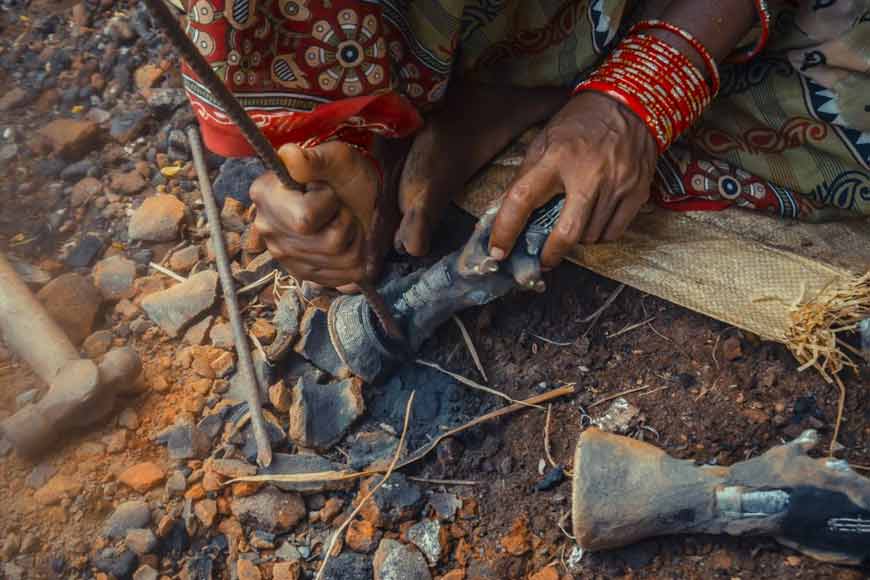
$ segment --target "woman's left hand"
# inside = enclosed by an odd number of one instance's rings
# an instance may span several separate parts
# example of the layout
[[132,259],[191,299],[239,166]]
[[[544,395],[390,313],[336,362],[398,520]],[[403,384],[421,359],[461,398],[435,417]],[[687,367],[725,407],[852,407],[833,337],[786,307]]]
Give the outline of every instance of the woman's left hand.
[[557,266],[565,255],[579,242],[588,243],[619,238],[647,200],[657,157],[656,143],[643,121],[614,99],[595,92],[584,92],[572,98],[538,135],[529,147],[518,175],[505,194],[494,224],[490,242],[490,255],[500,261],[508,256],[533,211],[564,191],[566,195],[565,205],[542,251],[540,268],[549,269]]

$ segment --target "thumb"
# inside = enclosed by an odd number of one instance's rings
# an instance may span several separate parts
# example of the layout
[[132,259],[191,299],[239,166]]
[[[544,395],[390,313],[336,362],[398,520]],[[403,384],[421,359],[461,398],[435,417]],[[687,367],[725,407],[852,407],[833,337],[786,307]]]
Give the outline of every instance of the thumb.
[[326,182],[333,186],[344,180],[351,160],[351,148],[345,144],[338,141],[332,141],[308,148],[304,148],[294,143],[287,143],[279,149],[278,154],[293,179],[301,183],[310,183],[316,181]]

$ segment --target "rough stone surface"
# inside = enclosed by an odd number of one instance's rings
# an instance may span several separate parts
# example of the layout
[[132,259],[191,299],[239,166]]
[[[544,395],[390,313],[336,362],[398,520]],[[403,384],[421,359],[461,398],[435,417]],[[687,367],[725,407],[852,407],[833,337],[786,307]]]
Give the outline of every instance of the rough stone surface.
[[348,527],[345,540],[346,544],[351,550],[361,553],[370,553],[375,550],[382,536],[382,532],[367,520],[354,520]]
[[194,505],[194,513],[203,525],[207,528],[213,525],[217,516],[218,510],[216,501],[211,499],[203,499]]
[[109,131],[111,137],[120,144],[125,144],[141,135],[147,126],[150,118],[149,112],[141,110],[134,110],[113,115]]
[[93,233],[86,233],[78,241],[66,257],[64,261],[70,268],[82,268],[89,267],[104,250],[104,240],[100,235]]
[[380,544],[375,554],[373,563],[374,573],[374,580],[431,580],[431,576],[425,559],[421,553],[415,548],[390,539],[383,539]]
[[194,275],[184,282],[165,290],[151,294],[142,300],[142,306],[149,318],[160,326],[168,335],[175,337],[214,304],[217,294],[218,274],[213,271],[204,271]]
[[140,556],[153,552],[157,546],[158,542],[157,538],[153,532],[147,528],[135,528],[127,531],[125,536],[125,540],[127,547]]
[[362,394],[362,382],[358,379],[346,379],[342,381],[325,385],[319,384],[307,377],[302,377],[293,389],[290,413],[290,424],[288,435],[296,444],[306,448],[322,451],[328,449],[339,441],[351,426],[364,412],[364,402]]
[[407,540],[416,545],[426,558],[430,566],[434,567],[440,560],[444,552],[447,541],[446,531],[442,527],[440,523],[436,520],[426,519],[415,524],[407,531]]
[[30,93],[29,93],[20,87],[15,87],[6,92],[0,99],[0,111],[8,111],[16,108],[24,104],[30,98]]
[[157,194],[146,199],[140,207],[136,209],[129,223],[128,233],[131,240],[137,240],[155,242],[166,242],[175,240],[178,236],[179,228],[185,216],[186,209],[184,204],[175,196],[166,194]]
[[[403,521],[413,519],[417,514],[423,503],[423,497],[419,487],[412,483],[402,473],[394,473],[386,483],[380,487],[360,511],[360,516],[381,528],[389,528]],[[382,479],[382,475],[377,475],[364,481],[360,487],[357,503],[359,499],[366,496]]]
[[148,565],[144,565],[139,567],[132,576],[133,580],[159,580],[159,573],[155,569]]
[[98,330],[87,337],[82,344],[82,348],[88,358],[95,359],[109,351],[113,343],[113,333],[109,330]]
[[294,561],[292,562],[280,562],[273,565],[272,572],[272,580],[297,580],[301,579],[302,569],[300,561]]
[[[352,552],[345,552],[330,559],[324,572],[323,576],[323,580],[372,580],[373,570],[371,557],[360,554],[356,554]],[[412,580],[409,578],[402,580]]]
[[319,308],[313,307],[307,310],[302,317],[299,331],[300,337],[293,349],[322,370],[337,378],[344,378],[350,376],[350,369],[343,363],[332,345],[327,324],[327,312]]
[[118,579],[129,578],[136,568],[138,561],[136,554],[129,550],[117,550],[113,548],[108,548],[101,551],[93,561],[94,567],[98,570]]
[[95,319],[101,303],[100,294],[90,281],[75,273],[66,273],[54,279],[41,289],[37,296],[45,306],[50,315],[55,319],[73,343],[78,345],[91,333]]
[[307,511],[301,495],[290,492],[283,492],[271,487],[267,487],[255,495],[233,499],[230,505],[231,513],[243,523],[273,532],[286,532],[294,527],[305,518]]
[[136,275],[136,266],[134,262],[120,255],[115,255],[104,259],[97,263],[93,271],[94,283],[106,300],[115,301],[133,296],[133,285]]
[[238,580],[262,580],[262,574],[256,564],[247,559],[240,559],[237,561],[236,572]]
[[214,324],[209,333],[209,338],[212,345],[218,348],[229,349],[234,347],[234,341],[231,327],[229,323],[222,323]]
[[140,493],[144,493],[160,484],[165,480],[166,474],[164,469],[152,462],[145,462],[132,466],[121,473],[118,480],[123,484]]
[[65,119],[55,119],[43,127],[38,131],[38,135],[49,147],[52,153],[68,160],[77,160],[92,150],[100,139],[101,133],[99,126],[94,122],[85,120]]
[[204,432],[191,422],[184,420],[179,420],[176,424],[160,434],[154,439],[157,443],[166,445],[170,459],[175,460],[200,459],[208,455],[211,445],[211,440]]
[[207,468],[224,477],[230,479],[241,477],[257,475],[257,467],[241,460],[225,459],[214,459],[208,462]]
[[81,491],[82,487],[82,483],[79,479],[63,475],[57,475],[51,479],[34,494],[34,500],[39,504],[45,506],[54,505],[61,502],[65,497],[73,497]]
[[106,521],[103,527],[103,535],[111,539],[119,539],[125,537],[127,532],[132,529],[139,529],[147,527],[151,520],[151,514],[147,503],[143,501],[128,501],[119,505]]
[[240,201],[246,208],[252,203],[248,192],[251,184],[266,171],[259,159],[252,157],[248,158],[231,158],[224,162],[213,185],[214,194],[218,204],[222,206],[226,198],[230,197]]
[[348,450],[350,467],[355,470],[361,470],[382,465],[386,466],[392,458],[398,445],[398,438],[384,431],[372,431],[357,434]]
[[124,172],[115,172],[110,175],[109,187],[112,193],[123,195],[134,195],[145,189],[147,182],[140,172],[134,170]]
[[34,467],[25,479],[25,485],[32,489],[38,489],[44,486],[57,472],[56,468],[48,462],[43,462]]
[[[261,470],[262,474],[274,475],[281,474],[301,474],[331,471],[340,471],[344,467],[320,456],[312,454],[291,454],[275,453],[271,465]],[[277,482],[272,484],[286,491],[293,491],[305,494],[311,494],[350,488],[351,482],[330,482],[316,481],[307,483],[289,483]]]
[[185,274],[189,272],[200,258],[200,251],[199,246],[192,245],[178,250],[171,255],[169,263],[169,267],[174,271],[181,274]]

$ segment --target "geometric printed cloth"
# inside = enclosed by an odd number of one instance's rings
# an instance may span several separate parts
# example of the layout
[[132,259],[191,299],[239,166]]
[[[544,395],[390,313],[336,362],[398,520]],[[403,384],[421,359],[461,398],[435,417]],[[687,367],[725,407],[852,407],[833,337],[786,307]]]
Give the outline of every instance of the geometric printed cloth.
[[[484,83],[523,86],[571,86],[594,69],[635,20],[655,15],[650,2],[620,0],[185,0],[187,31],[197,47],[276,147],[288,142],[311,144],[337,137],[366,147],[374,134],[405,137],[422,127],[422,117],[442,100],[452,77],[460,76]],[[805,0],[769,2],[773,29],[766,50],[750,62],[721,65],[722,90],[696,126],[660,157],[653,194],[661,204],[676,209],[720,209],[734,205],[772,212],[785,217],[819,221],[870,213],[870,0]],[[252,155],[250,147],[187,66],[183,68],[184,83],[209,148],[224,156]]]

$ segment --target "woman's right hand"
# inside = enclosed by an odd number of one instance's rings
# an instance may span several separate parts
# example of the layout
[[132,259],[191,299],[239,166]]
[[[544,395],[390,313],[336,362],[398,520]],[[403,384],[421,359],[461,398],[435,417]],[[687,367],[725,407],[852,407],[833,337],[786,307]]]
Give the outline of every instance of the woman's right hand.
[[379,176],[371,161],[356,149],[342,142],[333,141],[305,149],[293,144],[284,145],[278,152],[293,179],[306,187],[304,191],[285,188],[272,171],[263,175],[251,185],[250,194],[257,206],[257,215],[254,226],[263,237],[270,253],[299,281],[307,280],[326,286],[336,288],[358,283],[373,273],[367,263],[366,225],[374,207],[379,185]]

